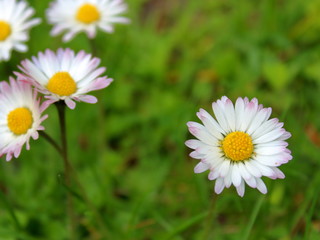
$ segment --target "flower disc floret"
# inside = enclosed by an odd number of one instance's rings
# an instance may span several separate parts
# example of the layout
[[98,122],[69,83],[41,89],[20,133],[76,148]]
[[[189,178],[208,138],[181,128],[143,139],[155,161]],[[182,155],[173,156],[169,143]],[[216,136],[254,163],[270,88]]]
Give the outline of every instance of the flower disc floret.
[[240,161],[247,160],[252,156],[253,150],[253,145],[251,137],[246,133],[238,131],[234,132],[232,132],[227,135],[222,142],[221,147],[226,157],[233,161]]
[[11,32],[11,27],[9,23],[8,25],[8,23],[4,21],[0,21],[0,41],[4,41],[5,40],[10,36]]
[[89,24],[97,21],[100,19],[100,15],[99,11],[96,6],[92,5],[93,4],[86,3],[79,8],[76,15],[76,19],[80,22],[84,23],[85,24]]
[[13,110],[9,113],[7,117],[8,127],[14,134],[19,135],[24,134],[32,127],[33,121],[32,113],[28,108],[24,107],[20,107]]
[[77,85],[76,84],[74,80],[70,75],[68,72],[59,72],[57,73],[56,73],[50,78],[48,83],[47,88],[50,92],[54,93],[60,96],[69,96],[76,92]]

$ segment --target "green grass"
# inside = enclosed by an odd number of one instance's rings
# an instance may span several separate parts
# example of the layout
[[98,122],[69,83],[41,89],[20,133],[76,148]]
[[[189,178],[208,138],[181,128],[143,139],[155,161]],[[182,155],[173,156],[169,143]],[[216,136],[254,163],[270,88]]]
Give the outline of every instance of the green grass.
[[[75,109],[67,112],[68,140],[71,161],[86,192],[100,216],[87,203],[76,185],[71,187],[79,223],[78,233],[81,239],[183,240],[187,239],[204,240],[207,234],[207,239],[230,240],[291,240],[320,239],[320,214],[319,210],[320,162],[319,158],[320,114],[320,0],[265,0],[255,1],[209,0],[205,1],[153,0],[127,0],[129,7],[127,15],[131,20],[130,26],[118,25],[114,34],[110,35],[100,32],[94,42],[102,66],[108,66],[107,74],[116,80],[109,87],[94,94],[100,99],[97,105],[79,103]],[[292,134],[289,144],[294,160],[279,168],[287,175],[284,180],[272,180],[263,178],[268,188],[268,194],[264,197],[255,189],[247,187],[244,198],[238,197],[234,188],[226,190],[216,199],[213,218],[208,217],[213,196],[214,182],[207,181],[207,173],[194,175],[193,169],[197,162],[188,156],[190,150],[185,147],[184,142],[193,137],[187,132],[186,121],[198,121],[195,114],[200,107],[212,112],[211,103],[224,95],[234,100],[239,96],[257,97],[260,103],[273,108],[272,117],[278,117]],[[63,162],[51,146],[42,138],[31,142],[31,151],[24,150],[19,158],[6,163],[3,157],[0,163],[0,240],[27,239],[68,239],[66,208],[66,195],[68,191],[63,184]],[[68,43],[61,43],[60,38],[49,37],[50,26],[45,22],[44,13],[50,1],[37,0],[28,2],[36,9],[36,15],[43,18],[43,23],[32,30],[28,54],[14,53],[9,63],[0,63],[0,77],[5,80],[22,60],[48,48],[55,50],[60,47],[91,51],[89,42],[83,33]],[[58,121],[54,107],[47,109],[50,118],[45,121],[47,132],[55,138],[59,138]]]

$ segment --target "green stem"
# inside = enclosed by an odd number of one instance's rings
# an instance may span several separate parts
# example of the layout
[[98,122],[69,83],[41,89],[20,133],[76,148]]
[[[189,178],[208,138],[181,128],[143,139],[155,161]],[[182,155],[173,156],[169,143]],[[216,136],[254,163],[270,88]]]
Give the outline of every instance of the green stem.
[[[61,147],[62,153],[61,151],[64,164],[65,176],[65,182],[66,186],[70,188],[71,186],[71,178],[72,168],[68,158],[67,134],[66,131],[65,114],[65,110],[66,106],[64,102],[65,101],[60,101],[54,104],[56,105],[58,111],[60,127],[60,132],[62,148]],[[69,218],[69,226],[70,238],[71,240],[76,239],[77,239],[76,228],[77,224],[76,222],[76,218],[73,205],[73,200],[70,192],[68,190],[67,195],[67,211]]]
[[[71,164],[68,158],[68,153],[66,132],[65,115],[65,104],[61,101],[56,103],[55,102],[58,112],[60,125],[61,135],[61,140],[62,146],[61,148],[53,138],[44,132],[40,132],[40,135],[44,137],[57,151],[61,156],[63,158],[65,171],[64,181],[64,185],[67,190],[67,209],[70,222],[69,228],[71,239],[76,239],[76,233],[75,235],[76,225],[77,221],[74,213],[73,206],[72,196],[76,196],[80,199],[83,199],[94,214],[98,223],[100,227],[103,232],[104,236],[109,235],[105,228],[105,225],[101,216],[99,212],[89,198],[84,188],[78,179],[76,173],[73,169]],[[70,187],[72,178],[75,183],[79,188],[82,196],[78,195],[78,193],[74,192]]]
[[89,49],[90,47],[91,52],[93,57],[97,57],[97,49],[96,45],[94,41],[94,39],[88,39]]
[[[73,169],[68,157],[67,138],[66,134],[65,113],[65,105],[63,101],[55,103],[58,111],[60,125],[61,135],[61,140],[62,146],[61,148],[53,138],[44,132],[40,132],[40,135],[44,137],[57,151],[61,156],[63,158],[65,171],[64,182],[64,186],[67,190],[67,209],[70,222],[69,227],[70,235],[70,239],[76,239],[76,228],[77,224],[76,217],[74,213],[73,206],[72,196],[76,196],[79,199],[85,201],[87,205],[95,215],[97,222],[102,230],[105,237],[108,235],[108,231],[105,229],[105,225],[101,216],[99,212],[91,201],[86,192],[84,188],[78,179],[76,173]],[[70,187],[72,178],[75,183],[80,189],[81,195],[79,195]]]

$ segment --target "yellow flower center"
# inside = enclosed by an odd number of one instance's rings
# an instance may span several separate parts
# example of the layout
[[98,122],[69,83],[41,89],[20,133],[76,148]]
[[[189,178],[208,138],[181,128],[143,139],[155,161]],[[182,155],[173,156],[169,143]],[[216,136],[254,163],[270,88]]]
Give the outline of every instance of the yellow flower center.
[[21,108],[17,108],[9,113],[7,117],[7,123],[9,128],[14,134],[18,135],[25,134],[31,127],[33,123],[33,119],[31,111],[28,108],[24,107],[19,107]]
[[91,5],[93,4],[85,3],[87,4],[83,4],[78,10],[76,15],[76,19],[81,22],[85,24],[89,24],[94,22],[100,19],[100,13],[96,7],[97,6]]
[[57,72],[51,77],[47,85],[47,89],[51,92],[61,96],[69,96],[75,92],[77,87],[76,83],[75,82],[68,72]]
[[253,150],[253,145],[251,137],[246,133],[237,131],[231,133],[226,136],[222,142],[221,147],[225,155],[230,159],[234,161],[242,161],[248,159],[252,156]]
[[2,41],[6,40],[9,35],[10,37],[11,32],[11,28],[9,24],[8,23],[4,21],[0,21],[0,41]]

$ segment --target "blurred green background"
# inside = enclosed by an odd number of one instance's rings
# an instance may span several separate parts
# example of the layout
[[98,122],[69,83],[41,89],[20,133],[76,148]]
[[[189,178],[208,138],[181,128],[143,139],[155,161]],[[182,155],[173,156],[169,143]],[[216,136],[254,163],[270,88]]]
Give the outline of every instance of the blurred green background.
[[[97,105],[78,103],[76,109],[67,111],[68,138],[70,158],[80,181],[95,207],[90,207],[82,197],[78,186],[72,186],[78,223],[79,239],[132,239],[141,240],[226,239],[277,240],[320,239],[320,167],[319,150],[320,140],[320,0],[202,0],[127,0],[129,9],[126,15],[132,20],[130,25],[117,25],[115,33],[111,35],[100,32],[93,41],[96,53],[102,60],[102,66],[108,66],[107,74],[115,80],[109,87],[94,94],[100,99]],[[269,193],[265,196],[247,186],[245,196],[241,199],[233,188],[227,189],[216,199],[213,214],[207,214],[212,205],[214,183],[207,180],[207,173],[194,174],[193,169],[197,162],[188,156],[190,150],[185,147],[184,142],[193,137],[187,132],[186,121],[198,121],[195,114],[200,107],[212,113],[211,103],[225,94],[234,101],[239,96],[257,97],[260,103],[273,108],[272,117],[278,117],[292,134],[289,144],[294,160],[279,168],[287,175],[284,180],[271,180],[264,177]],[[66,208],[66,195],[68,190],[63,186],[63,163],[60,157],[43,138],[31,142],[31,151],[24,150],[19,158],[6,163],[3,157],[0,163],[0,240],[27,239],[40,239],[55,240],[68,239]],[[4,80],[16,70],[20,61],[48,48],[55,50],[60,47],[92,52],[91,46],[85,34],[78,35],[70,43],[61,43],[61,37],[53,38],[49,36],[50,27],[45,20],[45,9],[50,5],[48,0],[28,1],[36,10],[36,16],[43,18],[42,24],[32,29],[28,54],[14,53],[9,63],[0,62],[0,77]],[[44,124],[49,134],[59,140],[59,129],[56,109],[52,106],[47,111],[49,118]]]

